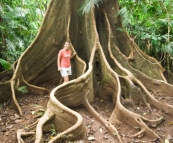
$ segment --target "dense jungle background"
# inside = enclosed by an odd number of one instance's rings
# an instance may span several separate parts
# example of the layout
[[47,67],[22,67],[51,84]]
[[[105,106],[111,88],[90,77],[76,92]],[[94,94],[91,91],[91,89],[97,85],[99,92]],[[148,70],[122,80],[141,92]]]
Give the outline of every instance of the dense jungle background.
[[[158,0],[160,1],[152,0],[154,1],[148,0],[141,1],[135,0],[130,1],[126,0],[119,0],[120,9],[118,14],[121,16],[124,25],[124,29],[119,29],[127,31],[130,35],[144,52],[151,56],[155,58],[162,64],[165,69],[165,73],[172,71],[172,54],[173,56],[172,41],[172,0]],[[12,64],[16,61],[25,49],[30,45],[32,41],[35,37],[37,33],[46,11],[49,0],[40,1],[30,0],[16,0],[12,1],[8,0],[1,0],[1,19],[0,23],[1,37],[0,49],[1,53],[0,58],[0,70],[2,71],[10,68]],[[79,11],[79,15],[89,11],[91,4],[88,1],[88,4],[83,5]],[[95,0],[95,4],[98,3],[102,0]],[[96,7],[100,5],[96,4]]]

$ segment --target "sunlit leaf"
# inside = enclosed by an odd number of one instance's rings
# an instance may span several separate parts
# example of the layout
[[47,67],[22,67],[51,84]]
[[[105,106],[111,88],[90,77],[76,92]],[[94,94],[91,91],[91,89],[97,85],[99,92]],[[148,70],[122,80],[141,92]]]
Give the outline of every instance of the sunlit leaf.
[[88,138],[89,141],[94,141],[95,139],[95,137],[91,136],[89,137]]
[[169,140],[167,139],[165,139],[165,143],[169,143]]

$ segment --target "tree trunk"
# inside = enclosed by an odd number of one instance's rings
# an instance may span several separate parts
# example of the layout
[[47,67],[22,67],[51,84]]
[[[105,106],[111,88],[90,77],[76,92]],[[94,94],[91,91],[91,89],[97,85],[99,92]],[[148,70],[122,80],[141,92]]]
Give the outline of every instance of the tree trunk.
[[[41,94],[50,93],[50,99],[47,106],[47,111],[39,121],[36,128],[36,143],[42,142],[43,129],[46,124],[53,122],[56,128],[60,133],[49,142],[53,142],[60,139],[63,135],[67,135],[69,139],[75,139],[82,138],[85,133],[85,128],[83,122],[82,116],[69,108],[84,105],[94,116],[104,124],[111,133],[117,133],[116,137],[119,142],[123,142],[116,128],[116,124],[120,122],[126,123],[132,127],[137,126],[141,129],[132,137],[140,137],[144,135],[153,139],[160,138],[153,130],[148,127],[153,126],[157,126],[163,119],[150,120],[128,109],[141,104],[149,108],[153,106],[169,114],[173,114],[173,106],[159,101],[153,95],[172,96],[173,89],[172,85],[167,82],[163,75],[163,68],[154,58],[150,57],[141,51],[135,43],[123,29],[121,19],[117,15],[118,9],[118,0],[104,0],[97,9],[93,7],[89,13],[84,15],[79,15],[78,10],[80,6],[81,0],[51,0],[43,22],[35,39],[19,59],[14,66],[13,71],[6,71],[0,74],[1,83],[0,86],[0,101],[7,101],[11,96],[20,115],[22,111],[15,97],[19,94],[17,89],[22,86],[26,86],[28,91],[31,93]],[[61,77],[57,69],[57,53],[63,46],[64,40],[69,40],[72,46],[71,49],[78,54],[72,60],[72,70],[73,72],[72,79],[68,82],[59,86]],[[94,110],[90,104],[93,100],[94,96],[94,90],[99,86],[98,96],[105,100],[111,100],[115,107],[108,121],[104,119]],[[59,85],[50,92],[46,87],[50,85]],[[18,142],[22,142],[22,132],[18,132]]]

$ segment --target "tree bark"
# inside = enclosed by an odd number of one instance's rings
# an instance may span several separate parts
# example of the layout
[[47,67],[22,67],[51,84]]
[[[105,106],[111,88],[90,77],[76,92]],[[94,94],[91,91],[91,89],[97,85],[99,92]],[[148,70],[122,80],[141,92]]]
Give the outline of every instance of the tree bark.
[[[47,110],[43,117],[40,118],[36,128],[36,143],[42,142],[43,131],[45,125],[53,122],[57,130],[61,133],[51,140],[50,142],[58,141],[62,136],[67,135],[69,140],[82,138],[86,132],[82,117],[80,114],[70,109],[72,107],[76,107],[80,105],[84,105],[88,111],[105,125],[112,134],[117,133],[116,139],[120,142],[123,142],[116,128],[116,124],[122,122],[127,124],[132,127],[139,126],[140,130],[131,137],[140,137],[144,135],[153,139],[160,138],[150,127],[159,125],[163,118],[152,120],[146,118],[128,109],[141,104],[149,108],[153,106],[169,114],[173,115],[173,106],[159,101],[153,95],[161,95],[172,96],[173,86],[167,82],[163,74],[163,69],[158,61],[142,52],[129,35],[123,29],[120,17],[116,15],[119,9],[117,0],[103,0],[98,9],[93,7],[89,13],[84,15],[79,15],[78,10],[80,6],[81,0],[51,0],[47,12],[37,35],[35,39],[27,49],[21,56],[15,65],[13,71],[6,71],[0,74],[1,83],[0,84],[0,101],[7,101],[11,96],[20,114],[22,114],[22,110],[16,99],[19,93],[17,89],[22,86],[26,86],[29,93],[41,94],[50,93],[50,98],[47,106]],[[78,54],[72,60],[72,68],[73,74],[71,80],[64,84],[60,85],[61,77],[57,69],[56,61],[58,52],[63,46],[64,40],[69,40],[72,44],[71,49]],[[90,104],[93,100],[95,87],[99,87],[98,96],[105,100],[111,100],[115,107],[108,121],[103,118],[94,110]],[[18,143],[22,142],[22,137],[26,134],[18,131]],[[50,85],[59,85],[49,92],[46,87]],[[3,77],[7,77],[5,81]],[[32,132],[27,135],[34,134]]]

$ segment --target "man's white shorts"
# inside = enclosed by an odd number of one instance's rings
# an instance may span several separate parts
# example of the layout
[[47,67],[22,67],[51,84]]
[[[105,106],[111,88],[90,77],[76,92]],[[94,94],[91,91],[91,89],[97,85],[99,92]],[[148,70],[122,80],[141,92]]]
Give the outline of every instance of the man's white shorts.
[[65,76],[72,75],[72,73],[71,66],[67,68],[62,68],[61,67],[60,72],[63,77]]

